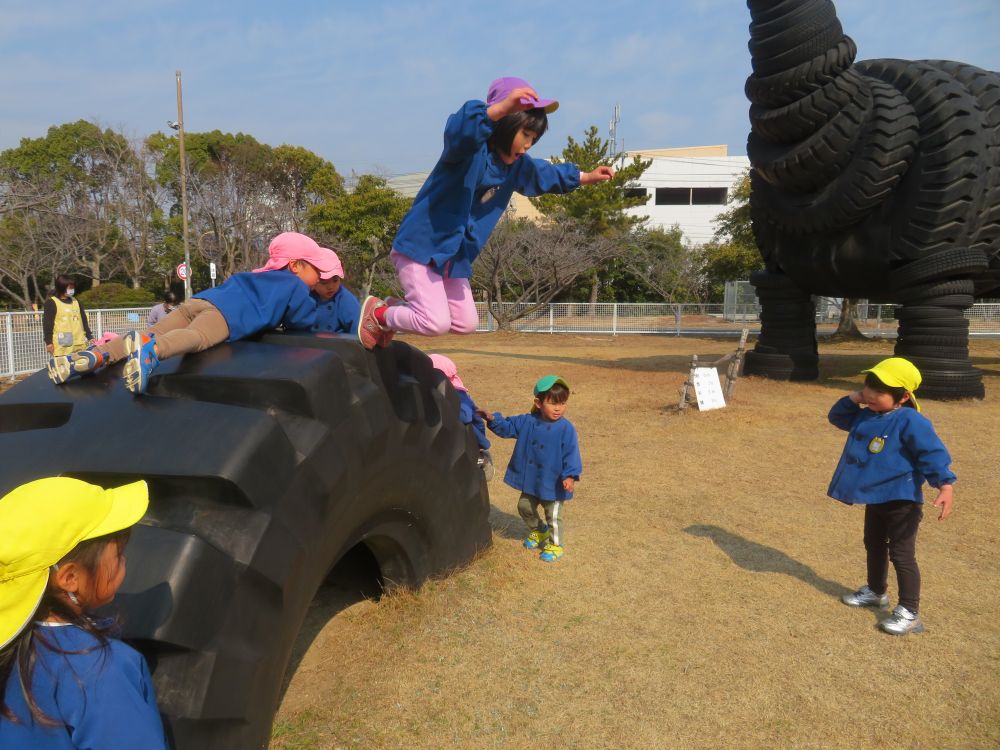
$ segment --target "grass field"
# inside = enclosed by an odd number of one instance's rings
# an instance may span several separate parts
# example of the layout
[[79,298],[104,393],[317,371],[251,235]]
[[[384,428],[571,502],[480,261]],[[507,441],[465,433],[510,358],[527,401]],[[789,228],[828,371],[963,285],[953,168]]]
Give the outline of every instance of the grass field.
[[[875,630],[876,614],[843,606],[837,597],[864,582],[863,510],[826,499],[825,491],[845,437],[825,420],[831,403],[861,382],[857,372],[891,353],[891,342],[821,345],[821,381],[804,384],[740,378],[732,405],[721,411],[676,413],[677,395],[690,354],[718,357],[735,347],[732,340],[492,334],[437,340],[434,349],[453,358],[479,406],[513,415],[528,409],[532,382],[543,373],[559,372],[572,386],[568,415],[580,432],[585,474],[566,512],[566,556],[548,565],[521,547],[522,525],[516,513],[517,493],[498,478],[490,485],[494,545],[466,568],[422,588],[355,603],[320,627],[292,677],[274,728],[272,748],[866,748],[997,748],[1000,744],[1000,577],[997,552],[1000,519],[996,474],[1000,408],[1000,341],[973,341],[973,358],[986,372],[986,401],[926,402],[923,408],[952,452],[958,481],[954,516],[939,523],[929,506],[918,541],[925,634],[894,639]],[[514,441],[494,440],[494,456],[502,471]]]

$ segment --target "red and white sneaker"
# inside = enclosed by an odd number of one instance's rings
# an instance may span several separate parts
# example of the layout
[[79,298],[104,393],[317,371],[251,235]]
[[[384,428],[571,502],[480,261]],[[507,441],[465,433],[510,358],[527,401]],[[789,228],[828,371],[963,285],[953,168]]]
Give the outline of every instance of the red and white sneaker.
[[361,344],[364,348],[370,351],[374,350],[377,346],[383,348],[389,345],[394,334],[392,330],[381,325],[375,315],[375,310],[387,305],[382,299],[369,295],[362,303],[358,328],[358,337]]

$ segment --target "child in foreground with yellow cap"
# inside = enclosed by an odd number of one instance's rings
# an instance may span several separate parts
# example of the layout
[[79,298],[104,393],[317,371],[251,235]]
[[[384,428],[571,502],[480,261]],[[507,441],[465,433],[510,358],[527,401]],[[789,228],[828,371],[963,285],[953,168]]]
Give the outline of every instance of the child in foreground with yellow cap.
[[867,555],[867,585],[841,599],[848,606],[888,609],[887,581],[890,558],[896,571],[899,602],[890,615],[877,626],[893,636],[924,631],[919,614],[920,574],[915,555],[916,534],[924,511],[921,487],[925,480],[939,491],[933,505],[940,508],[939,521],[948,517],[952,511],[955,476],[950,469],[951,457],[928,419],[922,415],[914,394],[922,381],[918,369],[906,359],[895,357],[884,360],[867,371],[864,388],[841,398],[828,413],[831,424],[850,432],[827,494],[846,504],[865,504],[864,543]]
[[[518,512],[530,530],[523,544],[528,549],[542,548],[540,559],[546,562],[557,561],[564,553],[562,530],[562,504],[573,497],[575,485],[583,471],[576,429],[564,416],[570,392],[568,384],[560,376],[550,375],[538,380],[534,388],[533,406],[530,413],[505,418],[498,412],[492,414],[481,410],[476,413],[485,419],[489,428],[499,437],[517,439],[504,479],[505,483],[522,492],[518,504]],[[539,514],[539,508],[544,513],[544,520]]]
[[145,514],[148,503],[147,485],[142,481],[107,490],[74,478],[43,478],[20,486],[0,499],[0,663],[0,747],[45,750],[88,748],[154,750],[167,747],[148,667],[140,654],[111,635],[113,623],[94,621],[88,613],[111,602],[125,577],[124,549],[132,526]]

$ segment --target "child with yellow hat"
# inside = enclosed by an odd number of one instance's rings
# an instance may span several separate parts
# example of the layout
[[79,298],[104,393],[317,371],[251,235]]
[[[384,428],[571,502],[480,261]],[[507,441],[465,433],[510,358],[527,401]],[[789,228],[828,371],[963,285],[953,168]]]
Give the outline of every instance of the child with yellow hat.
[[914,394],[922,381],[918,369],[906,359],[893,356],[862,372],[867,375],[863,389],[840,398],[830,411],[829,420],[834,426],[850,432],[827,494],[846,504],[865,504],[864,540],[867,556],[867,584],[841,599],[848,606],[888,609],[890,599],[886,593],[889,561],[893,563],[897,579],[899,602],[888,617],[877,624],[884,632],[898,636],[925,630],[919,615],[920,576],[915,554],[916,533],[923,514],[922,484],[926,481],[939,491],[933,505],[940,508],[939,521],[948,517],[952,510],[955,475],[950,469],[951,457],[928,419],[922,415]]
[[118,750],[165,750],[167,746],[148,667],[142,655],[111,635],[113,623],[95,621],[88,613],[111,602],[125,577],[124,549],[132,526],[147,512],[148,488],[142,481],[108,490],[76,479],[57,477],[28,482],[0,498],[0,649],[0,747],[39,750],[69,750],[77,748],[114,748]]

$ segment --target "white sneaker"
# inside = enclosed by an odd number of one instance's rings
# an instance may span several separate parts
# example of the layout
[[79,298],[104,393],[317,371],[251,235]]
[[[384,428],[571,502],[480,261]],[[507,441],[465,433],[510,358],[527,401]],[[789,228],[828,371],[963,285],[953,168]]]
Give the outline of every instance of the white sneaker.
[[905,635],[909,633],[922,633],[925,629],[917,613],[913,613],[901,605],[897,605],[893,610],[889,617],[879,623],[878,627],[885,632],[894,635]]
[[888,609],[889,605],[889,598],[886,594],[878,595],[873,592],[868,585],[864,585],[857,591],[841,597],[842,602],[853,607],[876,607],[880,609]]

